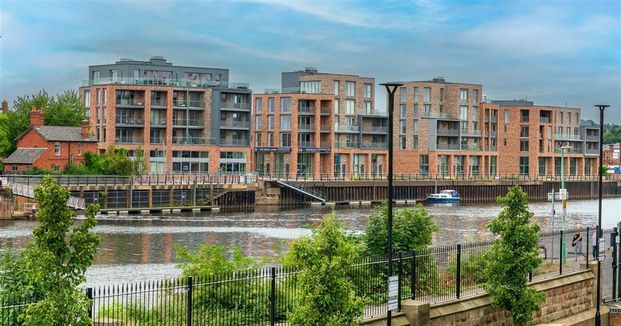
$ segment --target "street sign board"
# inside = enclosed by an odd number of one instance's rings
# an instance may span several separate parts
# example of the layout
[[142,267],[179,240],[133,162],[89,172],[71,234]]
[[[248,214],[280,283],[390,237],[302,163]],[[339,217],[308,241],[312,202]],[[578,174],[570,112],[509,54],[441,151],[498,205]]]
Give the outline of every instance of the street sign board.
[[548,195],[548,201],[553,201],[554,198],[554,201],[559,201],[561,200],[559,192],[549,192]]
[[599,254],[602,255],[605,253],[605,240],[602,236],[602,238],[599,238]]
[[398,291],[398,276],[389,276],[388,281],[388,308],[387,306],[388,311],[397,310],[398,308],[398,302],[399,298]]
[[559,192],[561,200],[567,200],[568,198],[568,194],[567,189],[560,189],[560,192]]

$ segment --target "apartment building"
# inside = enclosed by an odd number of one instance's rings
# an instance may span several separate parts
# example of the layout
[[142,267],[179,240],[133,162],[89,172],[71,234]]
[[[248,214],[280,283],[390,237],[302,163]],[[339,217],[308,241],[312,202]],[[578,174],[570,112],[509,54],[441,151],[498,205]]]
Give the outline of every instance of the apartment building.
[[128,148],[131,156],[139,150],[143,151],[148,171],[155,173],[169,172],[198,172],[205,173],[228,172],[243,173],[250,170],[250,127],[252,93],[247,84],[229,82],[229,69],[177,66],[161,57],[152,57],[148,62],[124,59],[112,64],[89,66],[89,79],[80,90],[98,141],[98,150],[103,151],[111,145]]
[[[491,103],[482,103],[481,107],[485,116],[485,134],[496,135],[497,140],[494,144],[498,154],[498,163],[497,170],[500,175],[561,175],[561,151],[564,151],[565,163],[564,174],[569,176],[582,175],[597,175],[599,136],[599,127],[591,121],[581,121],[580,108],[574,108],[547,106],[536,106],[532,101],[518,100],[509,101],[491,101]],[[485,138],[483,147],[487,148],[487,142],[494,138]],[[498,125],[492,122],[488,125],[487,121],[499,120]]]
[[483,85],[477,84],[446,82],[445,78],[439,77],[428,81],[414,81],[402,82],[404,85],[398,89],[395,95],[395,111],[393,116],[395,153],[394,160],[394,173],[402,173],[424,175],[486,175],[496,173],[497,155],[494,151],[483,151],[481,130],[483,119],[480,106]]
[[608,144],[604,145],[603,150],[603,157],[604,157],[603,161],[605,165],[617,167],[621,166],[621,143],[615,143],[613,144]]
[[382,175],[386,170],[387,129],[388,121],[386,113],[376,111],[374,107],[375,91],[375,79],[352,75],[319,72],[316,68],[311,67],[301,71],[282,72],[281,90],[270,90],[254,96],[254,134],[255,170],[262,174],[271,174],[307,176]]

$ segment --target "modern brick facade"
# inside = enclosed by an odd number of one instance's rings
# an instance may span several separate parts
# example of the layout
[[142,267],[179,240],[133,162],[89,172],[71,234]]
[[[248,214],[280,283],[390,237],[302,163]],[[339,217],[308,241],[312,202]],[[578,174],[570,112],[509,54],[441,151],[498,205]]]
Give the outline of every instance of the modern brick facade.
[[258,173],[297,176],[305,176],[380,175],[386,172],[387,122],[386,113],[374,111],[375,79],[353,75],[321,73],[312,67],[302,71],[282,73],[282,89],[270,90],[254,96],[254,135],[255,169]]
[[173,172],[195,172],[208,173],[225,172],[243,173],[250,170],[250,144],[251,92],[246,84],[228,83],[228,69],[175,66],[160,57],[155,57],[146,62],[124,59],[114,64],[89,67],[89,84],[80,89],[97,136],[99,149],[104,150],[111,145],[127,148],[132,156],[139,149],[143,149],[147,170],[153,173]]
[[96,139],[90,135],[89,122],[84,120],[81,127],[49,126],[44,126],[44,119],[43,112],[37,108],[33,108],[30,114],[30,127],[18,137],[16,145],[17,150],[4,160],[4,171],[18,171],[22,172],[33,168],[48,169],[58,171],[62,170],[69,164],[73,164],[78,165],[84,163],[84,154],[87,152],[97,152]]
[[603,163],[609,166],[621,166],[621,143],[617,143],[613,144],[610,144],[604,145],[603,150]]

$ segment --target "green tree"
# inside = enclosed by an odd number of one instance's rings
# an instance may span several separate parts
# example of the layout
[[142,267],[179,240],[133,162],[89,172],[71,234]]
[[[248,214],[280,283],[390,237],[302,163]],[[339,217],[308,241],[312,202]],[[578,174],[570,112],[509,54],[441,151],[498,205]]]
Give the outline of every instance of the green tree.
[[9,115],[5,114],[0,114],[0,158],[8,157],[10,154],[13,147],[12,141],[10,138],[10,125],[9,120],[10,121]]
[[338,222],[333,212],[325,217],[319,226],[312,231],[312,235],[294,241],[284,259],[285,264],[298,268],[297,285],[299,293],[295,301],[295,308],[288,319],[292,325],[339,325],[356,325],[363,315],[363,300],[356,296],[353,284],[350,279],[348,273],[360,249],[358,244],[345,234],[342,223]]
[[[46,125],[66,126],[80,126],[82,120],[86,119],[86,110],[84,105],[80,99],[77,91],[69,90],[55,97],[48,95],[44,89],[35,94],[18,97],[14,102],[12,109],[9,113],[9,118],[11,122],[8,129],[8,138],[11,143],[11,147],[9,153],[15,149],[15,139],[30,126],[30,113],[33,107],[37,107],[43,110],[45,122]],[[5,157],[9,154],[5,152]]]
[[497,198],[497,202],[501,205],[502,209],[497,218],[490,222],[489,229],[497,238],[485,256],[486,263],[484,271],[487,282],[484,287],[493,298],[493,305],[511,312],[514,323],[518,326],[531,325],[533,312],[537,311],[544,300],[544,294],[528,286],[527,282],[529,272],[533,271],[542,264],[542,260],[539,256],[538,233],[540,229],[538,225],[530,220],[534,214],[528,210],[527,194],[518,186],[512,186],[506,196]]
[[3,260],[2,270],[6,271],[0,278],[0,292],[3,297],[17,297],[27,302],[33,302],[19,313],[19,324],[28,325],[70,325],[74,326],[91,325],[88,310],[91,304],[83,292],[78,286],[85,282],[84,272],[92,263],[100,241],[100,236],[89,232],[96,223],[95,216],[99,206],[91,205],[87,208],[86,219],[78,225],[74,225],[73,220],[75,213],[67,207],[66,203],[70,195],[68,190],[60,186],[54,178],[47,176],[35,191],[35,199],[40,207],[36,217],[40,224],[33,229],[34,238],[20,254],[6,254]]
[[604,133],[604,144],[610,144],[617,143],[621,142],[621,125],[611,124],[613,125],[607,125],[605,126],[606,130]]
[[[423,206],[419,204],[413,209],[403,209],[393,210],[393,252],[409,252],[426,248],[431,245],[433,232],[438,231],[438,227],[434,223],[431,217]],[[370,216],[364,237],[365,247],[365,251],[370,255],[386,255],[387,251],[387,224],[388,212],[387,205],[384,203]]]

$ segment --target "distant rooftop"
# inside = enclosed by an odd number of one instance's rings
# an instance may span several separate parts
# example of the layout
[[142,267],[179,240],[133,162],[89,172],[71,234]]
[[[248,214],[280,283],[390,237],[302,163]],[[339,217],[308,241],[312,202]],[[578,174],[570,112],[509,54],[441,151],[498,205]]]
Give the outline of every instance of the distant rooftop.
[[224,68],[217,68],[194,66],[185,66],[175,65],[171,62],[168,62],[167,59],[162,56],[152,56],[148,61],[144,61],[127,58],[122,58],[118,61],[112,64],[107,64],[91,65],[90,67],[106,66],[115,65],[137,65],[158,66],[187,68],[200,69],[208,69],[225,70],[229,70]]
[[459,82],[447,82],[445,78],[443,77],[436,77],[430,80],[422,80],[402,81],[396,81],[399,83],[430,83],[449,84],[460,84],[471,85],[482,86],[482,84],[471,83]]
[[282,74],[295,74],[303,76],[314,75],[334,75],[351,76],[355,77],[364,78],[374,79],[374,77],[366,77],[355,74],[335,73],[323,72],[319,72],[318,68],[313,66],[309,66],[304,68],[304,70],[300,70],[287,72],[282,72]]
[[534,102],[523,99],[519,99],[519,100],[514,99],[512,100],[492,100],[491,102],[492,104],[496,104],[502,106],[534,106]]

